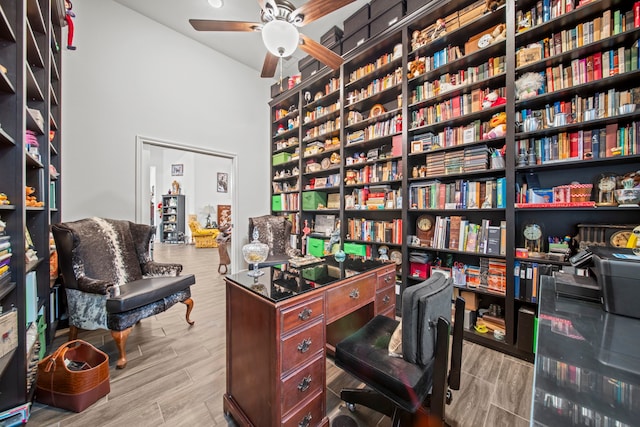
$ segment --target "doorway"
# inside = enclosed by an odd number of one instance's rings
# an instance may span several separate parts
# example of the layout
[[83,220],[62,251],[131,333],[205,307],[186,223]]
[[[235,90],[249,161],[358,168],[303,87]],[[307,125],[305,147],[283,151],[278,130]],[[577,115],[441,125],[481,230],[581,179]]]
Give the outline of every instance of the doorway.
[[[156,236],[162,236],[161,224],[162,204],[163,196],[170,194],[184,194],[184,224],[180,224],[180,230],[184,230],[185,241],[190,241],[190,231],[188,225],[189,215],[195,215],[202,226],[218,224],[218,212],[231,213],[231,223],[233,223],[234,206],[238,206],[237,195],[234,184],[237,180],[237,154],[224,152],[146,137],[138,136],[136,140],[136,222],[152,225],[158,227]],[[235,239],[231,238],[231,260],[230,271],[236,271],[236,260]]]

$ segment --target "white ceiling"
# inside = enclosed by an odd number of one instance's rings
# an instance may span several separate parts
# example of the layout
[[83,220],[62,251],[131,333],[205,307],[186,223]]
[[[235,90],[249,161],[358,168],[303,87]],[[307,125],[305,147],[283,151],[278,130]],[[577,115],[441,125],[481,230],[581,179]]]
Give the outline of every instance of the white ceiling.
[[[260,22],[260,7],[257,0],[224,0],[223,8],[217,9],[213,8],[209,5],[207,0],[113,0],[143,15],[186,36],[202,43],[256,70],[256,78],[259,78],[266,52],[260,33],[226,32],[201,32],[194,30],[187,20],[192,19],[203,19]],[[334,25],[343,28],[343,21],[369,1],[365,0],[355,0],[354,2],[301,28],[301,32],[317,41]],[[283,76],[289,76],[298,73],[297,62],[307,54],[298,49],[291,58],[283,62]],[[289,0],[296,6],[302,6],[307,0]],[[279,75],[279,68],[276,72],[276,79]]]

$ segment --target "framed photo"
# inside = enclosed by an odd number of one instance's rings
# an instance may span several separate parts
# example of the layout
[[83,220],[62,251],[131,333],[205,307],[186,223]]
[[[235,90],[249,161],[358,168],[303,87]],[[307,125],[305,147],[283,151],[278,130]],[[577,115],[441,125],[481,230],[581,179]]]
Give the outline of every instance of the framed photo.
[[412,141],[411,144],[411,152],[414,153],[422,152],[422,141],[420,140],[416,140],[418,141]]
[[172,164],[171,167],[171,176],[183,176],[183,164]]
[[226,173],[217,173],[217,192],[226,193],[228,192],[228,174]]
[[217,208],[217,218],[219,227],[226,225],[231,223],[231,206],[229,205],[218,205]]

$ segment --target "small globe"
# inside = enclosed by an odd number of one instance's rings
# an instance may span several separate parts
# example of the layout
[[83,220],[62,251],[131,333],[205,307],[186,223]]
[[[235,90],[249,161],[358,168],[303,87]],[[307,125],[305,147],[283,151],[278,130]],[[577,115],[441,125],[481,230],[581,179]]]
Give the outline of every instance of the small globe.
[[341,262],[345,261],[346,257],[346,255],[344,251],[342,250],[338,250],[334,255],[334,259],[339,262]]

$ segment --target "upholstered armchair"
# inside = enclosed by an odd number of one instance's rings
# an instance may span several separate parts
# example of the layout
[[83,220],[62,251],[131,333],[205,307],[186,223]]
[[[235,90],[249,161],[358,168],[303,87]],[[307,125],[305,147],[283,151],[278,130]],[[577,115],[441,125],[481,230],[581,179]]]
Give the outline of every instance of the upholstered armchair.
[[216,238],[219,234],[219,230],[214,228],[212,229],[202,228],[200,224],[195,215],[189,215],[189,227],[191,231],[192,237],[194,240],[196,248],[214,248],[218,247],[218,244]]
[[263,215],[265,216],[249,218],[249,240],[253,239],[252,238],[254,227],[258,229],[258,240],[263,243],[269,245],[269,254],[267,260],[258,266],[265,266],[276,265],[286,263],[291,257],[299,255],[299,251],[291,247],[290,240],[292,225],[288,219],[282,216]]
[[189,317],[194,304],[191,298],[190,286],[196,282],[193,274],[181,276],[182,264],[156,263],[151,258],[149,248],[155,231],[154,227],[125,221],[99,218],[90,218],[73,222],[54,224],[52,230],[59,257],[59,264],[67,297],[70,327],[69,340],[77,339],[79,329],[95,330],[100,329],[109,329],[120,353],[116,367],[122,369],[127,365],[126,350],[126,340],[133,327],[140,320],[163,312],[178,302],[186,304],[186,320],[190,325],[194,324]]

